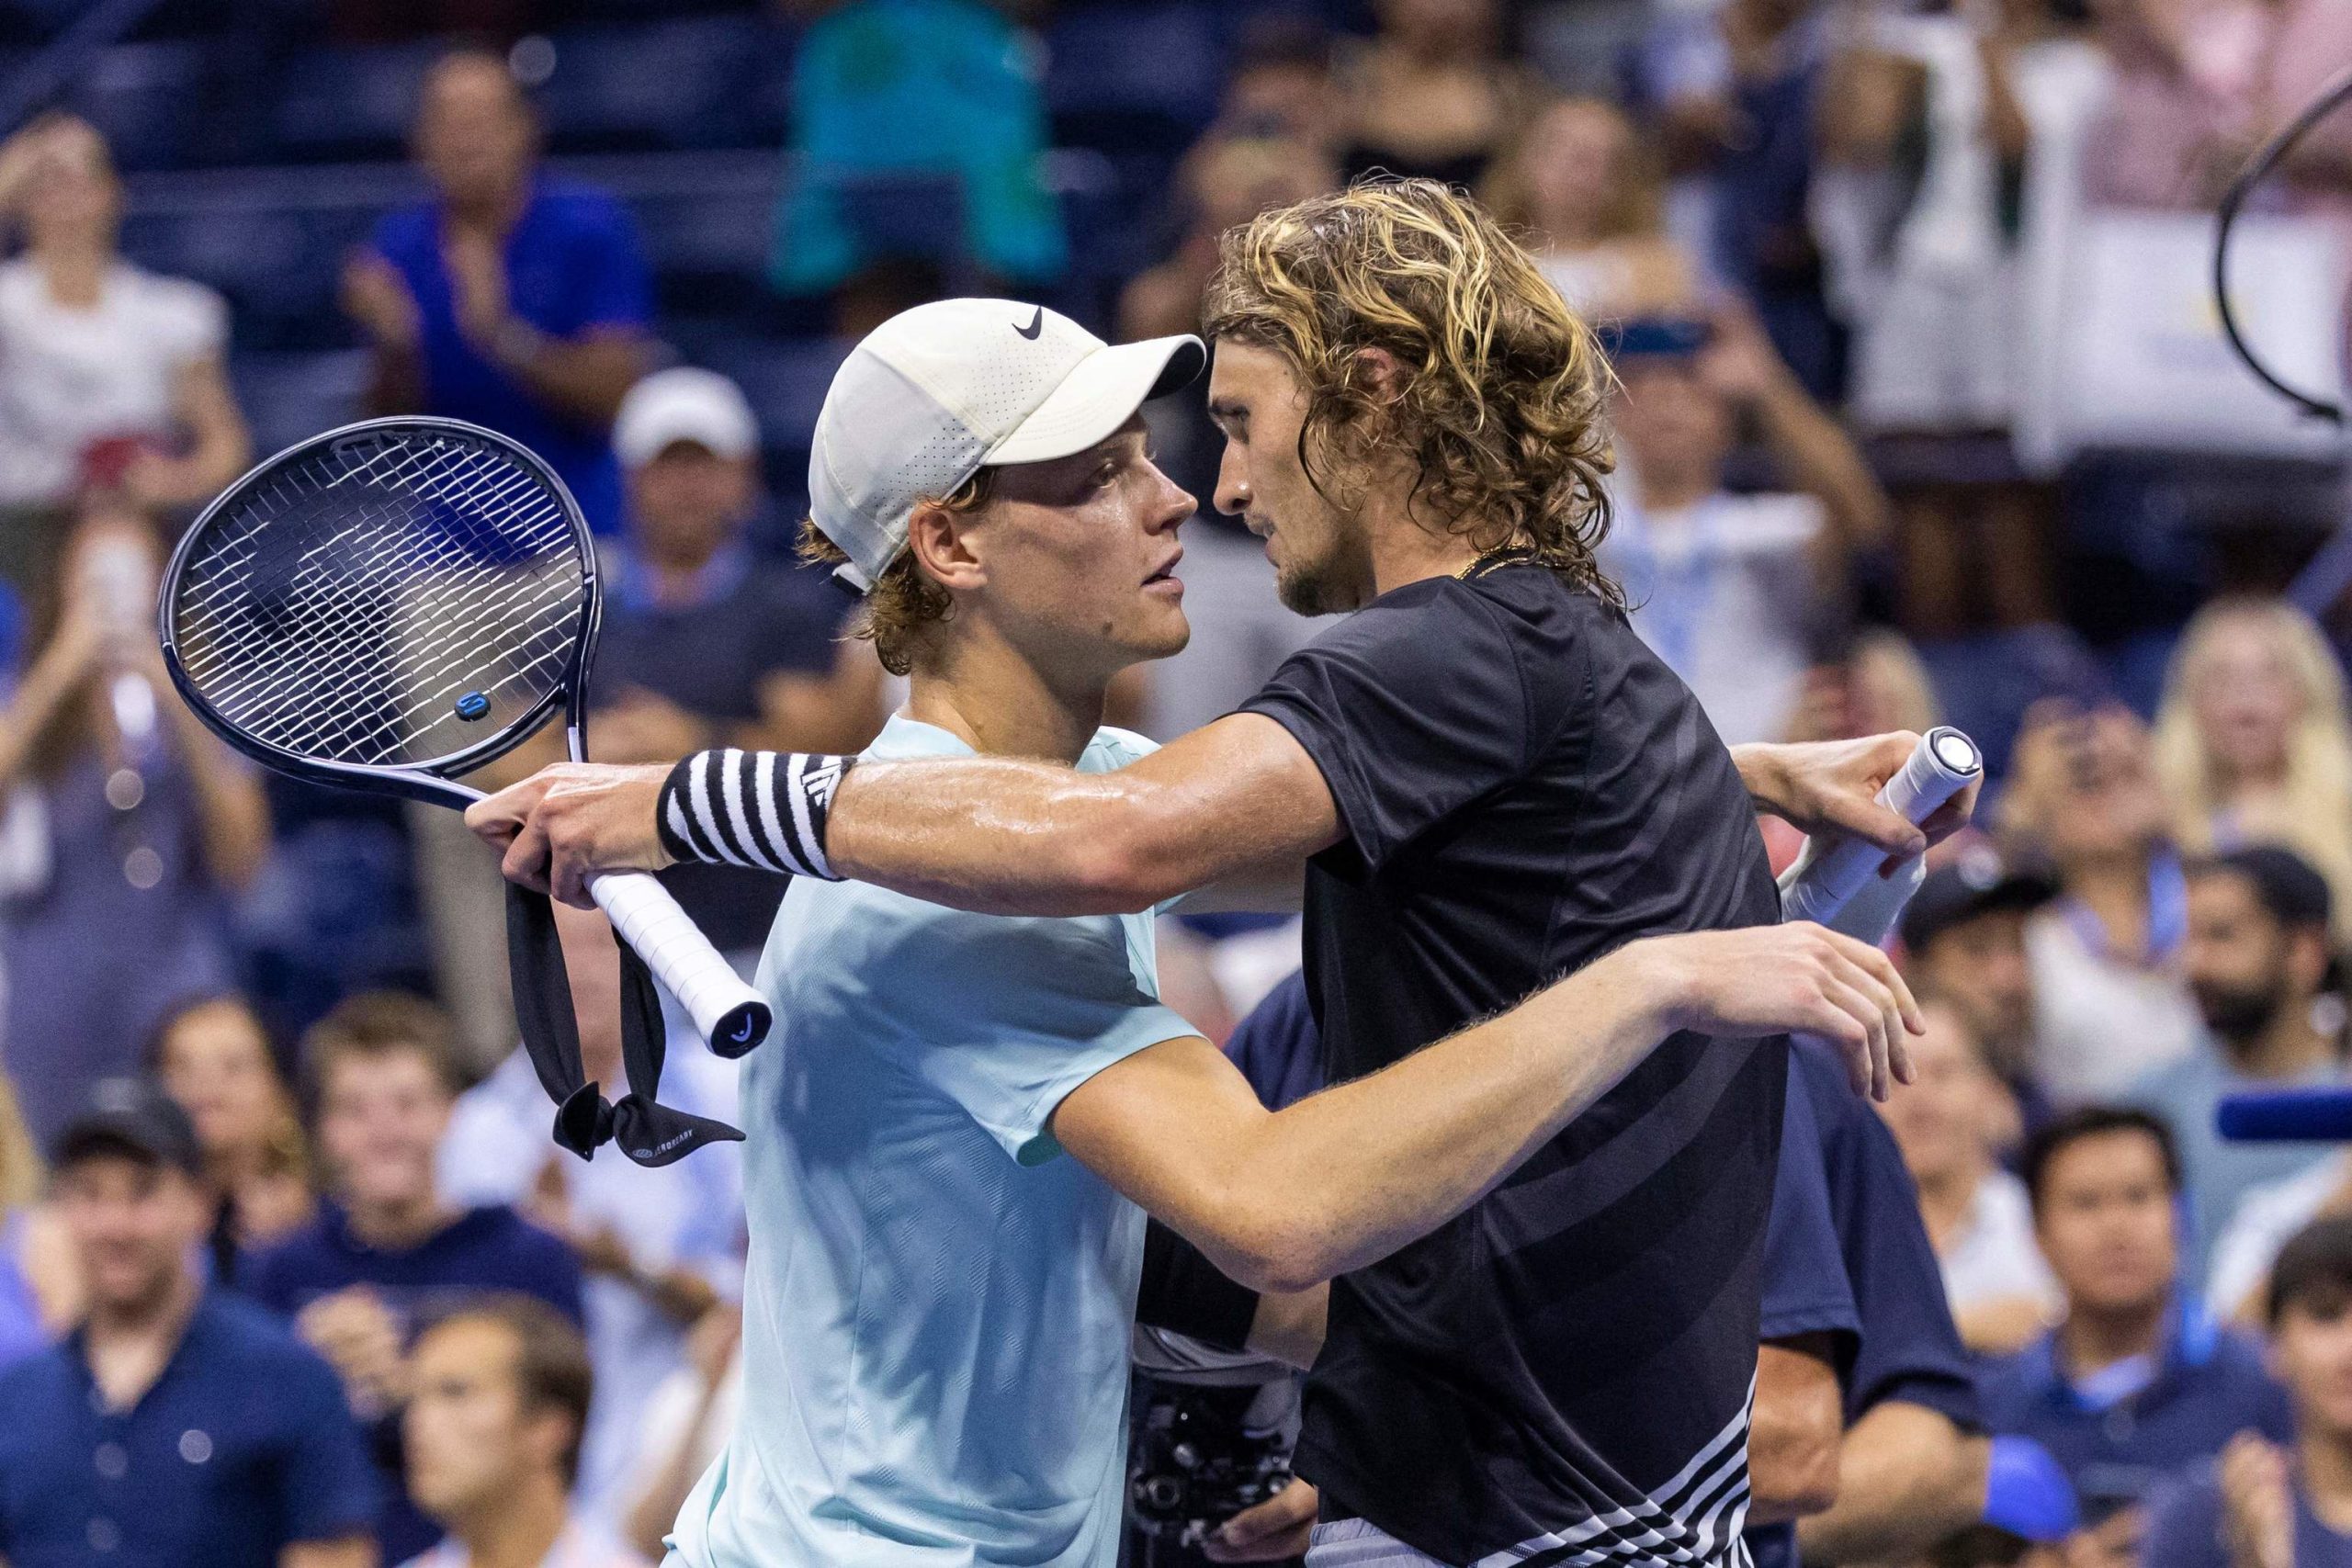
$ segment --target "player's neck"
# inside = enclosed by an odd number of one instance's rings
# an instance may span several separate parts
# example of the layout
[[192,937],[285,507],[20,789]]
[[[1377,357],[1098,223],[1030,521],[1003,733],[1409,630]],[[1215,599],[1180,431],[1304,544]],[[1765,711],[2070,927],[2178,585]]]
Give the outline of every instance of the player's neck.
[[983,755],[1014,756],[1075,763],[1102,723],[1107,682],[1099,679],[1051,679],[1040,664],[974,621],[956,629],[936,658],[913,671],[907,714],[914,719],[948,730]]
[[1376,502],[1364,519],[1375,597],[1433,577],[1460,577],[1492,549],[1467,533],[1457,533],[1427,524],[1406,512],[1401,503],[1382,509]]

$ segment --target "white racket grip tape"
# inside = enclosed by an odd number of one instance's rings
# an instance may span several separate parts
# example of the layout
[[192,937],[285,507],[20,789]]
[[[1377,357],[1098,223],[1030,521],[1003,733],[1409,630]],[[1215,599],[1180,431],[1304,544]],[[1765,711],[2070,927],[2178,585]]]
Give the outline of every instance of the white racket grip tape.
[[[1814,838],[1780,881],[1783,919],[1808,920],[1844,931],[1838,919],[1849,901],[1867,887],[1887,858],[1886,852],[1867,841],[1841,836]],[[1917,824],[1983,773],[1982,753],[1969,736],[1950,727],[1938,727],[1923,736],[1906,763],[1879,790],[1878,802]]]
[[643,873],[611,873],[590,878],[587,888],[614,928],[641,957],[658,981],[684,1007],[712,1051],[730,1059],[744,1055],[766,1038],[773,1014],[763,997],[741,978],[655,877]]

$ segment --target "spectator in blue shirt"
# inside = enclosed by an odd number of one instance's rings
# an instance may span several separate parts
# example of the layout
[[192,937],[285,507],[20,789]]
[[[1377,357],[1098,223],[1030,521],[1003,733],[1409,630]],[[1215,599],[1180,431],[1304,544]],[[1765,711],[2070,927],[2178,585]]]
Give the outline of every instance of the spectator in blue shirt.
[[2279,1253],[2266,1294],[2271,1359],[2294,1406],[2295,1440],[2283,1447],[2250,1431],[2233,1438],[2217,1463],[2157,1498],[2141,1555],[2144,1568],[2352,1568],[2352,1219],[2337,1217],[2319,1221],[2294,1236]]
[[2286,1397],[2265,1371],[2259,1346],[2212,1321],[2180,1278],[2179,1160],[2164,1122],[2143,1111],[2093,1106],[2055,1120],[2030,1139],[2023,1164],[2041,1247],[2064,1296],[2064,1321],[2042,1340],[1989,1368],[1981,1386],[1985,1416],[1994,1432],[2031,1435],[2055,1454],[2110,1548],[2132,1535],[2154,1489],[2211,1458],[2244,1430],[2284,1441],[2291,1431]]
[[331,1369],[260,1309],[207,1286],[191,1261],[211,1219],[196,1134],[183,1111],[141,1079],[106,1079],[96,1088],[89,1109],[66,1125],[53,1151],[56,1202],[85,1279],[87,1314],[71,1337],[0,1376],[0,1558],[15,1568],[131,1563],[191,1568],[372,1568],[377,1488],[359,1434]]
[[1985,1514],[1990,1447],[1984,1438],[1969,1360],[1951,1318],[1911,1179],[1886,1125],[1849,1088],[1842,1064],[1826,1045],[1792,1042],[1774,1201],[1768,1226],[1758,1382],[1750,1439],[1753,1499],[1747,1541],[1758,1568],[1793,1568],[1798,1548],[1829,1562],[1905,1558]]
[[[445,1012],[420,998],[388,993],[350,998],[314,1026],[303,1041],[303,1067],[315,1115],[314,1139],[324,1167],[325,1187],[316,1219],[248,1261],[240,1282],[258,1302],[292,1320],[299,1333],[333,1362],[361,1417],[378,1423],[379,1458],[389,1472],[397,1467],[397,1415],[408,1390],[410,1345],[422,1325],[491,1292],[514,1292],[540,1299],[576,1324],[582,1317],[582,1272],[571,1247],[500,1204],[461,1210],[444,1201],[436,1183],[436,1162],[460,1086],[453,1028]],[[400,1562],[425,1549],[438,1534],[395,1483],[378,1527],[385,1562]]]
[[650,301],[648,274],[631,218],[609,194],[538,171],[539,129],[533,107],[497,56],[466,50],[444,57],[426,76],[415,131],[415,152],[436,193],[426,202],[389,214],[345,273],[345,304],[373,344],[370,404],[379,413],[422,412],[461,418],[503,433],[531,447],[558,470],[599,533],[618,526],[621,485],[608,434],[622,397],[648,367]]

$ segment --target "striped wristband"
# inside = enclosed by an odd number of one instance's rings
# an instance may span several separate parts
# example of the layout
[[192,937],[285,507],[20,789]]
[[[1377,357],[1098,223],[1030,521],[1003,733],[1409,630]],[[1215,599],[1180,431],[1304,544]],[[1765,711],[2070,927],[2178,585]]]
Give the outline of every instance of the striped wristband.
[[698,751],[677,763],[665,780],[659,800],[658,829],[663,847],[674,861],[716,863],[840,881],[824,856],[825,824],[833,793],[854,758],[834,755],[725,750]]

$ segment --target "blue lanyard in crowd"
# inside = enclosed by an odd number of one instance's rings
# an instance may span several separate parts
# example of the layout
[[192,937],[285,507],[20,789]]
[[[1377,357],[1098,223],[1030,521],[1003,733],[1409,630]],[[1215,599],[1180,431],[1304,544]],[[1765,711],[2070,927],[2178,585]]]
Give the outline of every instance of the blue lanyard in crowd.
[[[2177,951],[2188,934],[2187,879],[2178,857],[2168,850],[2157,852],[2152,858],[2148,876],[2146,965],[2161,964]],[[2069,897],[2059,905],[2060,912],[2088,953],[2109,957],[2118,956],[2109,932],[2095,912],[2079,899]]]

